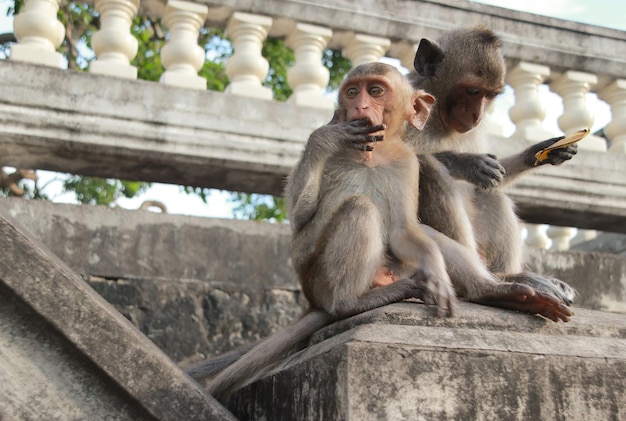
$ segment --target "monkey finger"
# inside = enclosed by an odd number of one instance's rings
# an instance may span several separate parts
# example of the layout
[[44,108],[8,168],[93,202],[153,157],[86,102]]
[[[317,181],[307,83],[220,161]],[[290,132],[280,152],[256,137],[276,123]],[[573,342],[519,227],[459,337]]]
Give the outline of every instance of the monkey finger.
[[444,281],[440,283],[440,296],[443,297],[443,301],[445,305],[445,317],[452,317],[455,311],[456,301],[456,294],[450,283]]
[[[359,128],[359,129],[354,131],[354,134],[369,134],[384,131],[386,127],[383,123],[379,125],[373,125]],[[383,137],[381,136],[371,136],[374,137]]]
[[373,146],[370,145],[364,142],[362,143],[357,141],[353,141],[351,144],[354,149],[362,151],[367,152],[373,151]]
[[353,133],[357,134],[372,133],[383,130],[387,127],[383,124],[374,125],[369,118],[355,120],[345,123],[347,130]]
[[561,321],[568,322],[573,313],[569,308],[553,297],[534,290],[534,294],[524,294],[509,296],[501,300],[489,301],[482,303],[504,308],[506,308],[532,314],[538,314],[546,318],[555,322]]
[[559,149],[555,149],[551,151],[548,156],[548,160],[551,164],[556,165],[571,159],[577,154],[577,145],[572,145],[565,148]]
[[349,121],[345,123],[346,126],[355,128],[362,127],[368,127],[372,125],[371,119],[367,118],[363,118],[361,119],[360,119]]
[[536,152],[537,152],[548,147],[561,140],[565,138],[565,136],[557,136],[538,143],[534,145],[535,151]]
[[484,175],[490,179],[493,184],[494,181],[497,185],[498,184],[502,181],[504,177],[504,173],[497,168],[489,168],[481,171]]
[[450,295],[451,294],[448,294],[445,300],[445,305],[443,309],[443,314],[439,316],[442,317],[453,317],[456,310],[456,299],[454,294]]

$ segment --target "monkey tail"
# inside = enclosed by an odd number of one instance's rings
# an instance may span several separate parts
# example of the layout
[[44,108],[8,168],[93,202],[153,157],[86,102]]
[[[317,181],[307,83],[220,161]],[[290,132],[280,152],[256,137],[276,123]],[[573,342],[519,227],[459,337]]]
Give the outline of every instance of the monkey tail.
[[315,332],[329,323],[331,317],[328,313],[318,310],[314,310],[309,312],[296,322],[269,337],[253,348],[234,363],[223,370],[208,385],[207,390],[212,396],[221,401],[233,392],[241,387],[258,379],[263,373],[265,368],[281,359],[289,350],[300,342],[308,338]]
[[253,343],[244,345],[223,354],[204,360],[185,369],[185,372],[191,377],[198,382],[201,382],[214,376],[225,368],[231,365],[254,347],[258,345],[261,341],[258,341]]

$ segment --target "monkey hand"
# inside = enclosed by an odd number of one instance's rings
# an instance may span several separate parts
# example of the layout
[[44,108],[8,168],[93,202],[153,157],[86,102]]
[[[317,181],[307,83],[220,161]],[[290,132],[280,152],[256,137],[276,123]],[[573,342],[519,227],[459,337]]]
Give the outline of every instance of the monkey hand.
[[382,135],[371,135],[385,129],[385,124],[373,125],[371,121],[367,118],[346,122],[333,122],[317,129],[310,135],[307,147],[312,149],[315,154],[331,154],[336,153],[347,147],[348,148],[363,151],[373,151],[373,143],[384,140]]
[[415,297],[421,300],[428,305],[437,305],[437,317],[449,317],[453,316],[457,300],[456,295],[448,276],[427,276],[423,270],[419,270],[411,277],[415,282],[415,288],[416,292]]
[[373,125],[370,119],[366,118],[365,119],[361,119],[343,123],[338,126],[342,127],[345,130],[346,138],[351,148],[361,151],[367,151],[365,152],[373,151],[373,143],[378,142],[383,140],[383,135],[377,135],[373,136],[370,134],[382,131],[387,127],[383,124],[379,125]]
[[574,313],[560,300],[549,294],[536,290],[529,286],[518,283],[503,282],[494,286],[494,289],[471,301],[476,303],[534,314],[538,314],[555,322],[561,321],[568,322]]
[[548,151],[545,159],[538,160],[536,156],[537,153],[549,147],[555,143],[565,138],[565,136],[560,136],[540,142],[532,146],[525,151],[525,163],[530,167],[548,164],[555,165],[559,165],[568,160],[572,159],[577,152],[577,144],[572,144],[560,148],[556,148]]
[[445,165],[449,172],[454,178],[466,181],[482,189],[489,189],[498,187],[503,180],[506,172],[504,168],[493,154],[478,154],[447,152],[443,152],[435,154],[436,158]]

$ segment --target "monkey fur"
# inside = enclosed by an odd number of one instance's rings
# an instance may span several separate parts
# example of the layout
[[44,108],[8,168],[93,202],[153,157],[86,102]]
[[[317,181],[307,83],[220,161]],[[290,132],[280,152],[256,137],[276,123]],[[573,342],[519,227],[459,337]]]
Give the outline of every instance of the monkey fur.
[[[286,189],[287,206],[292,232],[292,263],[311,308],[302,318],[246,352],[246,347],[232,352],[223,358],[226,363],[237,360],[222,371],[209,383],[207,390],[216,398],[223,400],[236,389],[259,378],[271,364],[280,360],[291,349],[328,323],[378,307],[410,298],[418,298],[429,304],[437,304],[438,315],[451,315],[456,298],[439,248],[417,221],[419,165],[415,153],[404,140],[408,123],[420,130],[426,123],[434,98],[422,91],[416,91],[394,67],[380,63],[370,63],[353,68],[339,89],[339,106],[336,122],[319,128],[310,135],[300,160],[289,177]],[[189,372],[204,377],[212,368],[203,370],[200,363]]]
[[[566,307],[573,302],[575,291],[565,283],[556,279],[524,271],[522,262],[523,248],[520,225],[512,201],[500,190],[532,167],[535,160],[534,154],[562,138],[558,137],[538,143],[517,154],[498,161],[493,155],[484,153],[483,141],[485,136],[480,127],[486,109],[494,98],[504,89],[505,65],[501,50],[501,42],[495,33],[482,26],[449,31],[436,43],[423,39],[420,43],[414,60],[415,72],[408,76],[415,89],[423,89],[438,98],[426,127],[422,131],[410,130],[407,139],[413,146],[420,159],[420,199],[419,220],[448,238],[434,234],[438,239],[448,267],[460,256],[467,256],[468,261],[460,263],[466,271],[448,270],[458,295],[475,302],[540,314],[554,321],[568,321],[573,312]],[[576,145],[553,150],[546,163],[557,165],[571,158],[576,152]],[[451,239],[470,250],[468,254],[447,242]]]

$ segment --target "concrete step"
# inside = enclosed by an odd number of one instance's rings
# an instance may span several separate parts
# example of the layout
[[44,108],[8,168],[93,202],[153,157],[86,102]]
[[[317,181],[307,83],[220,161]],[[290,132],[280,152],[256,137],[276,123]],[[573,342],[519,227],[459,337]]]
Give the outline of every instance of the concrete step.
[[49,420],[92,419],[147,420],[233,420],[232,415],[188,377],[155,345],[55,255],[0,209],[0,332],[0,420],[44,419]]
[[617,314],[580,309],[569,324],[557,324],[529,315],[462,302],[454,318],[436,319],[432,308],[416,303],[400,303],[374,310],[330,326],[315,335],[309,348],[294,355],[278,367],[273,374],[236,392],[226,404],[239,419],[298,420],[563,420],[626,420],[626,318]]

